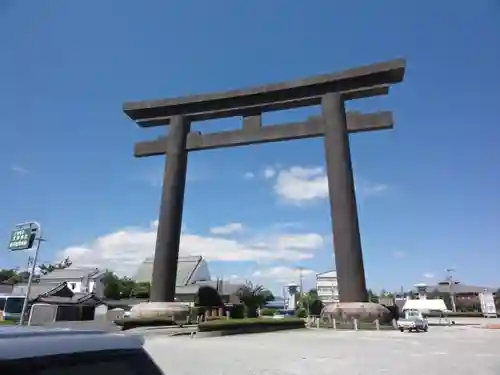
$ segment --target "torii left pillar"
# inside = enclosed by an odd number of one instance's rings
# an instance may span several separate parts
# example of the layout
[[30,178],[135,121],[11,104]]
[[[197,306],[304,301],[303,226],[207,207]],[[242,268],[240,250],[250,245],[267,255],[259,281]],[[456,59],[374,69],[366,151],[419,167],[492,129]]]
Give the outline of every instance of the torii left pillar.
[[175,298],[176,281],[181,230],[188,159],[188,152],[186,148],[188,135],[190,131],[190,122],[185,116],[173,116],[171,123],[167,143],[167,151],[162,189],[160,209],[155,250],[150,298],[152,302],[174,302]]

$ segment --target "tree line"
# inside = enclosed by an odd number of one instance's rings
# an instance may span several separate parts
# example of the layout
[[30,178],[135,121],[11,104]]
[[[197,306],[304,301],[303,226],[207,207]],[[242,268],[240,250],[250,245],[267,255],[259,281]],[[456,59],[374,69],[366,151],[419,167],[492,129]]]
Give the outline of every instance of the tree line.
[[[128,277],[120,277],[108,270],[103,277],[104,291],[105,298],[114,300],[131,298],[150,299],[151,284],[148,282],[137,282]],[[273,294],[261,285],[255,285],[247,281],[238,293],[241,301],[252,309],[263,308],[267,302],[274,300]],[[19,283],[27,283],[29,278],[30,272],[26,271],[19,271],[15,269],[0,269],[0,283],[15,285]],[[309,311],[321,309],[322,305],[317,293],[316,289],[311,289],[309,292],[300,294],[298,300],[299,308]],[[479,299],[476,295],[469,298],[455,298],[455,302],[456,310],[465,312],[472,311],[480,311],[481,308]],[[60,262],[39,264],[38,268],[41,274],[45,275],[57,269],[64,269],[72,265],[71,259],[67,258]],[[432,299],[438,298],[444,301],[448,309],[452,310],[452,295],[447,292],[442,292],[437,289],[427,294],[427,298]],[[369,301],[378,303],[383,298],[391,298],[395,295],[382,289],[378,294],[371,289],[368,289]],[[500,288],[495,295],[495,301],[498,309],[500,310]],[[216,305],[217,301],[212,299],[211,305]],[[34,283],[40,280],[34,277]],[[403,293],[406,296],[411,293]]]
[[[146,300],[150,298],[151,284],[148,282],[137,282],[128,277],[120,277],[108,269],[102,279],[104,286],[104,298],[115,300],[137,298]],[[264,286],[247,281],[240,289],[237,293],[240,300],[248,311],[250,315],[254,315],[257,310],[262,307],[268,302],[274,300],[273,293],[264,287]],[[208,286],[202,286],[195,297],[197,306],[203,306],[209,308],[221,306],[222,302],[221,296],[215,289]],[[20,271],[13,269],[0,269],[0,283],[15,285],[19,283],[27,283],[29,278],[30,272],[26,271]],[[57,269],[65,269],[72,265],[71,259],[67,258],[61,262],[42,264],[38,266],[40,273],[45,275]],[[34,277],[34,283],[39,282],[39,278]]]

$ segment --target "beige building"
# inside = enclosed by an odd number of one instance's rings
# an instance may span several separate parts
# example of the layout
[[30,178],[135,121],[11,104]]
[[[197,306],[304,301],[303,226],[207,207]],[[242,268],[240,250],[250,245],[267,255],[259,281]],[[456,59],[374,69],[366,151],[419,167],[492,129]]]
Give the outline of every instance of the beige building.
[[339,302],[337,273],[335,269],[327,272],[320,273],[316,275],[316,288],[319,298],[324,304],[328,304],[332,303]]
[[[178,265],[176,281],[176,299],[183,302],[193,302],[200,287],[205,286],[209,286],[217,290],[225,302],[229,302],[236,303],[240,301],[237,297],[238,292],[243,286],[243,284],[232,284],[221,279],[213,280],[212,279],[207,262],[200,256],[182,256],[178,258]],[[151,282],[153,266],[153,258],[148,258],[140,265],[133,279],[138,282]]]

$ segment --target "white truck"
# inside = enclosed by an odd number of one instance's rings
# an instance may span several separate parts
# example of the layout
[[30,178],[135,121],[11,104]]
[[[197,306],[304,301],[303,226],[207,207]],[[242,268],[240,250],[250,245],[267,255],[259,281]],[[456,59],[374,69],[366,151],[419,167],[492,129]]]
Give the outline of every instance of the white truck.
[[416,332],[428,332],[428,321],[424,318],[419,310],[409,309],[404,311],[404,318],[400,318],[398,321],[398,329],[402,332],[408,331],[409,332],[413,331]]

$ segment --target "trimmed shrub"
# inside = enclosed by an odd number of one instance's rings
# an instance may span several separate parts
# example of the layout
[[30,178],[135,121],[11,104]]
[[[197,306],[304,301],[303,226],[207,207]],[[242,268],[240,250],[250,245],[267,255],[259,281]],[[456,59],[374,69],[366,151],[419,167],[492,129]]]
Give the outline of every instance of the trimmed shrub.
[[309,307],[309,309],[310,315],[315,316],[320,316],[321,314],[321,312],[324,307],[324,305],[321,300],[317,299],[313,301],[312,301]]
[[300,308],[295,311],[295,317],[300,318],[306,318],[308,316],[307,312],[304,308]]
[[177,325],[177,323],[171,319],[158,317],[152,318],[125,318],[113,321],[115,324],[121,327],[123,331],[126,330],[139,327],[147,327],[164,326],[168,326]]
[[258,316],[258,307],[256,306],[246,306],[245,304],[245,317],[248,318],[257,318]]
[[[476,318],[483,317],[483,316],[482,312],[450,312],[444,315],[445,316],[450,318],[454,317],[456,318],[465,317],[472,317]],[[436,312],[432,311],[428,314],[424,314],[425,316],[430,317],[439,317],[443,316],[440,312]]]
[[261,310],[261,315],[264,316],[274,316],[277,311],[277,309],[269,308],[265,308]]
[[230,318],[233,319],[244,319],[245,317],[245,306],[242,304],[234,304],[231,309],[230,312]]
[[205,321],[209,321],[222,320],[226,320],[228,319],[224,316],[207,316],[205,319]]
[[195,306],[203,306],[209,308],[219,307],[224,306],[220,295],[217,290],[209,286],[201,286],[198,291],[195,300]]
[[241,319],[217,320],[208,322],[200,323],[197,329],[201,332],[223,331],[262,332],[277,330],[290,329],[305,328],[305,324],[304,320],[296,318],[273,319],[251,318]]

